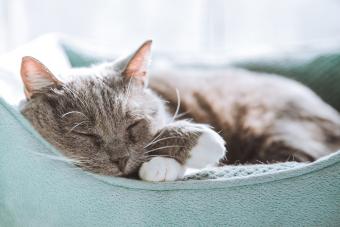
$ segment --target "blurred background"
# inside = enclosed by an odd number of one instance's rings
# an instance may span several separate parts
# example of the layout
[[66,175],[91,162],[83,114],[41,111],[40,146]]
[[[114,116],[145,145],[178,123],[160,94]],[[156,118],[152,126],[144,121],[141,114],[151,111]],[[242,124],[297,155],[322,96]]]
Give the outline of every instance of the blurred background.
[[86,66],[102,60],[128,54],[147,39],[153,39],[153,72],[156,67],[161,69],[176,67],[192,67],[205,70],[233,66],[241,67],[250,70],[277,74],[297,80],[310,87],[322,98],[340,111],[340,24],[340,0],[184,0],[35,0],[0,0],[0,94],[12,103],[17,103],[23,96],[19,73],[21,57],[25,55],[31,55],[41,60],[56,74],[62,74],[71,67]]
[[57,0],[53,1],[35,0],[0,0],[0,53],[6,52],[43,34],[53,32],[63,33],[89,42],[96,43],[97,47],[117,53],[123,52],[140,44],[143,40],[153,38],[156,52],[176,56],[188,56],[208,58],[231,56],[240,57],[249,56],[281,50],[317,45],[336,45],[340,40],[340,0],[200,0],[99,0]]

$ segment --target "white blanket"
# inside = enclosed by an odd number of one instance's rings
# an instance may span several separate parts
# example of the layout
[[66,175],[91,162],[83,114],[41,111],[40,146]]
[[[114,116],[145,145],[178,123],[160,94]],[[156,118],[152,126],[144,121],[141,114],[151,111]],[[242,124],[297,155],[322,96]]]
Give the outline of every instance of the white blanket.
[[20,73],[21,58],[28,55],[36,58],[43,62],[52,72],[58,74],[70,68],[70,64],[62,48],[59,43],[59,38],[52,34],[47,34],[49,35],[42,36],[10,52],[0,56],[0,97],[3,97],[6,101],[12,105],[18,105],[21,100],[24,100],[24,96],[22,83]]

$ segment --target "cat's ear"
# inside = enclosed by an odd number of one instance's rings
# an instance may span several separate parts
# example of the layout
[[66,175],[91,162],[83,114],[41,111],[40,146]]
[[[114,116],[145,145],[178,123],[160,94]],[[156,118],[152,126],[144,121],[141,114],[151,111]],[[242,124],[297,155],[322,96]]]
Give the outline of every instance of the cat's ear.
[[148,68],[151,58],[151,52],[152,40],[147,40],[149,41],[144,42],[134,54],[128,59],[125,67],[122,73],[123,76],[128,79],[133,78],[139,81],[143,83],[141,84],[146,85],[147,81],[147,79]]
[[61,84],[61,82],[52,74],[48,68],[41,63],[41,62],[34,58],[29,56],[26,56],[22,58],[21,69],[20,74],[21,72],[21,77],[24,84],[24,88],[25,94],[27,99],[30,99],[34,93],[42,88],[50,86],[57,86]]

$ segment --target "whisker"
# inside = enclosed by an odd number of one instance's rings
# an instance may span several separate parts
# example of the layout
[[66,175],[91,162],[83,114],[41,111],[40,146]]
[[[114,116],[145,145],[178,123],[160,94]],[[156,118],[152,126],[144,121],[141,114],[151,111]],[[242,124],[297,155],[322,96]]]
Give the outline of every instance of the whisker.
[[[171,121],[172,123],[176,118],[176,117],[178,114],[180,107],[180,96],[179,91],[176,87],[177,104],[176,110],[173,117]],[[164,133],[165,129],[164,127],[160,132],[150,143],[153,143],[155,141]]]
[[63,156],[49,154],[41,153],[42,152],[28,151],[31,153],[35,155],[36,155],[53,160],[60,161],[68,163],[72,163],[75,161],[72,158]]
[[174,121],[176,118],[179,112],[180,106],[181,101],[180,96],[179,90],[176,88],[177,105],[176,110],[173,117],[172,121]]
[[70,114],[80,114],[87,118],[88,118],[85,114],[79,111],[72,111],[65,113],[62,115],[61,114],[61,118],[63,118]]
[[82,101],[84,100],[81,100],[78,94],[77,93],[77,92],[66,86],[63,86],[63,88],[69,91],[75,98],[81,102],[84,107],[89,107]]
[[77,127],[82,124],[87,122],[89,121],[83,121],[79,123],[78,123],[71,128],[66,134],[70,133],[71,132]]
[[164,127],[157,136],[153,139],[152,140],[149,144],[146,145],[146,147],[150,146],[148,145],[154,143],[154,141],[155,141],[164,133],[165,129],[165,127]]
[[176,138],[181,139],[181,137],[174,136],[170,137],[165,137],[160,139],[148,144],[145,146],[143,147],[146,148],[153,144],[157,143],[164,140],[169,139]]
[[182,117],[188,114],[190,112],[188,111],[186,112],[184,112],[177,115],[175,119],[181,118]]
[[148,151],[144,153],[146,154],[150,153],[157,150],[159,150],[169,148],[176,148],[185,147],[183,146],[169,145],[170,146],[165,146],[158,148],[157,148],[150,150],[146,150]]
[[79,156],[73,156],[71,155],[66,157],[66,156],[57,155],[51,154],[42,153],[42,152],[29,151],[30,153],[41,157],[44,158],[55,161],[59,161],[70,164],[75,167],[80,167],[75,165],[87,166],[85,165],[92,161],[88,158],[83,157]]
[[174,158],[174,156],[168,155],[148,155],[148,157],[161,157]]

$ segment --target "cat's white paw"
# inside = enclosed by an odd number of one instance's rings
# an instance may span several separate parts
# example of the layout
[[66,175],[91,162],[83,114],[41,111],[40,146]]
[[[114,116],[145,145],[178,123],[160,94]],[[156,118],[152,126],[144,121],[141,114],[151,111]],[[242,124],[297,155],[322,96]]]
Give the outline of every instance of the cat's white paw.
[[221,136],[217,133],[208,127],[204,126],[202,133],[199,138],[197,143],[192,149],[190,154],[190,158],[186,161],[186,166],[193,168],[203,168],[209,165],[213,165],[218,163],[218,161],[224,157],[226,152],[225,146],[225,142]]
[[182,178],[184,174],[185,170],[183,166],[174,159],[170,158],[160,157],[155,157],[150,160],[150,161],[143,163],[140,169],[139,170],[139,175],[142,180],[149,181],[159,182],[160,181],[173,181]]

